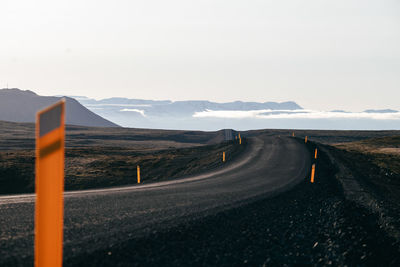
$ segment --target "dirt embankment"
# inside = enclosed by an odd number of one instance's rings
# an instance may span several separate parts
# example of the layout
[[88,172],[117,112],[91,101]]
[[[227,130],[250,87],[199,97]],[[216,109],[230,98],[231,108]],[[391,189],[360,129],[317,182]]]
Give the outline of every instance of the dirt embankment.
[[398,151],[400,148],[400,136],[377,138],[344,144],[338,144],[331,148],[333,155],[350,171],[361,186],[381,202],[393,207],[400,206],[400,155]]
[[394,137],[375,138],[356,142],[343,144],[339,144],[335,146],[322,146],[329,156],[332,162],[338,167],[339,171],[335,176],[341,183],[347,198],[363,206],[378,216],[379,218],[378,224],[392,237],[400,244],[400,156],[396,153],[388,153],[393,149],[400,147],[400,138],[396,136]]

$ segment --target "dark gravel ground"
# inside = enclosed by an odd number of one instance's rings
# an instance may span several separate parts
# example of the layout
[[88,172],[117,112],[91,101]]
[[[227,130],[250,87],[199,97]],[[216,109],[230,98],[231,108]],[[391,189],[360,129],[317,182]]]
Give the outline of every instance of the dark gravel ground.
[[[310,184],[308,178],[288,192],[272,198],[259,199],[254,202],[204,218],[182,222],[171,228],[154,232],[142,238],[127,241],[107,249],[65,260],[65,266],[237,266],[315,265],[364,266],[400,266],[400,245],[386,234],[378,224],[378,218],[367,210],[345,199],[342,189],[334,177],[336,169],[330,164],[326,155],[321,152],[317,164],[315,184]],[[314,149],[313,145],[309,144],[310,151]]]
[[355,197],[365,197],[369,199],[368,201],[362,201],[355,199],[358,203],[371,209],[380,217],[380,223],[396,240],[400,242],[400,175],[398,167],[400,158],[398,155],[371,153],[362,153],[355,151],[348,151],[335,148],[336,147],[326,147],[328,152],[334,156],[336,162],[349,170],[353,178],[351,179],[346,175],[342,178],[344,182],[353,180],[357,182],[362,190],[362,194],[358,193]]

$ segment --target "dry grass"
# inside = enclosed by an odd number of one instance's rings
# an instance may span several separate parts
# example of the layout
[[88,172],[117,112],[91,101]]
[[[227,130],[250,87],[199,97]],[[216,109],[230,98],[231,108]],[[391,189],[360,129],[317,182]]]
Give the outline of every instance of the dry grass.
[[284,130],[274,129],[265,129],[263,130],[256,130],[245,132],[246,136],[258,135],[259,134],[273,135],[290,136],[294,132],[296,137],[301,138],[308,136],[309,140],[324,144],[335,144],[352,142],[356,142],[373,138],[380,138],[394,136],[400,136],[400,131],[396,130],[388,131],[363,131],[341,130],[294,130],[288,129]]
[[[191,147],[201,145],[205,145],[216,144],[224,141],[224,131],[209,132],[195,131],[154,130],[150,129],[120,128],[105,128],[93,127],[71,126],[66,126],[66,148],[97,147],[115,147],[130,148],[139,151],[160,150],[165,149]],[[17,123],[0,121],[0,150],[27,150],[34,149],[35,145],[35,125],[32,123]]]
[[336,147],[350,151],[355,151],[365,153],[371,153],[394,154],[398,154],[400,151],[400,136],[388,136],[390,137],[373,138],[356,142],[345,143],[341,143],[335,144]]
[[[173,179],[214,169],[222,166],[222,152],[226,150],[227,161],[231,160],[244,149],[245,143],[241,146],[232,142],[227,142],[213,145],[155,151],[140,152],[132,149],[103,147],[81,148],[70,148],[66,150],[65,179],[65,190],[74,190],[136,184],[137,180],[136,171],[137,164],[141,166],[141,179],[143,183]],[[34,192],[34,151],[17,150],[13,151],[0,151],[0,193],[4,194]]]
[[373,163],[381,168],[388,170],[389,173],[400,174],[400,136],[389,136],[391,137],[375,138],[369,139],[356,142],[344,143],[339,143],[334,146],[338,148],[349,152],[365,154],[370,158]]
[[[198,173],[221,166],[222,151],[227,151],[227,161],[239,154],[244,147],[232,142],[224,142],[224,132],[176,131],[140,129],[114,128],[95,128],[72,126],[68,126],[66,136],[65,189],[70,190],[105,187],[132,184],[136,184],[136,167],[140,164],[142,173],[141,178],[143,183],[177,178]],[[28,123],[0,122],[0,194],[34,192],[34,124]]]

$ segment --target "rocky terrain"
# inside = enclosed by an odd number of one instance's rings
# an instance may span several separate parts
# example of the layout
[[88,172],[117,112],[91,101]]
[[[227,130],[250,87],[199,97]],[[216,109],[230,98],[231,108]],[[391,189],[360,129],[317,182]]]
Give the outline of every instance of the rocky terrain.
[[[304,144],[304,135],[310,137],[307,146],[312,156],[315,148],[319,149],[318,159],[313,160],[316,165],[315,183],[310,183],[309,176],[289,191],[276,196],[260,196],[250,201],[236,204],[233,208],[203,216],[196,216],[169,222],[168,226],[110,246],[106,249],[95,250],[66,259],[64,266],[146,266],[150,265],[199,266],[219,265],[217,266],[324,265],[355,266],[398,266],[400,262],[400,210],[399,199],[400,193],[397,150],[399,146],[398,131],[375,132],[371,131],[295,131],[297,141]],[[221,166],[221,151],[228,151],[228,161],[240,154],[245,145],[239,147],[235,141],[224,142],[224,132],[205,132],[165,131],[136,129],[88,128],[70,126],[67,135],[67,189],[78,189],[90,187],[105,187],[136,182],[135,171],[138,163],[142,166],[144,183],[166,179],[177,178]],[[6,177],[3,170],[21,171],[16,177],[31,176],[26,188],[32,185],[33,153],[32,125],[3,123],[4,128],[0,154],[3,173],[0,177]],[[240,133],[248,138],[259,134],[277,136],[282,135],[289,136],[293,131],[286,130],[261,130]]]
[[[65,265],[72,266],[84,264],[91,266],[146,266],[150,265],[199,266],[247,266],[306,265],[319,266],[323,265],[344,266],[398,266],[400,262],[400,243],[386,231],[378,214],[369,208],[348,198],[336,176],[339,170],[325,152],[321,152],[319,158],[315,161],[317,165],[315,183],[310,183],[309,178],[288,192],[272,198],[259,199],[236,208],[197,220],[187,220],[167,230],[152,233],[145,237],[128,241],[97,252],[68,260]],[[308,147],[312,153],[316,145],[309,142]]]

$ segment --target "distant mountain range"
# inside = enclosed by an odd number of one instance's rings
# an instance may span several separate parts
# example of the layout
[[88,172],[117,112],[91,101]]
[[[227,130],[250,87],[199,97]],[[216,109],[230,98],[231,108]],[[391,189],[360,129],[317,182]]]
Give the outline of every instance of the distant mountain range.
[[219,119],[199,118],[195,115],[210,111],[237,111],[248,112],[253,110],[276,111],[299,110],[303,108],[294,102],[284,102],[280,103],[272,102],[247,102],[239,101],[223,103],[219,103],[208,101],[197,100],[181,101],[160,100],[162,101],[121,98],[111,98],[99,100],[92,99],[82,96],[71,96],[92,111],[123,126],[130,127],[168,129],[214,130],[225,128],[231,128],[227,120],[222,122]]
[[[25,91],[16,88],[12,89],[0,89],[0,120],[16,122],[35,122],[35,115],[37,111],[58,101],[62,98],[61,97],[45,96],[40,96],[33,92],[28,90]],[[118,127],[118,125],[106,119],[105,119],[89,110],[73,98],[65,97],[66,101],[66,124],[85,126],[104,127]]]
[[245,102],[239,101],[224,103],[219,103],[199,100],[183,101],[175,101],[165,100],[161,101],[121,98],[110,98],[101,100],[97,100],[79,96],[74,96],[79,102],[88,107],[106,108],[110,110],[115,109],[119,110],[125,108],[135,108],[143,111],[146,116],[168,116],[170,115],[182,117],[192,117],[193,114],[197,112],[202,112],[208,110],[237,110],[241,111],[258,110],[290,110],[303,109],[294,102],[284,102],[280,103],[272,102],[266,102],[262,103],[254,102]]
[[364,111],[366,113],[398,113],[399,111],[391,109],[369,109]]
[[[66,97],[67,103],[67,124],[89,126],[112,127],[120,125],[124,127],[162,129],[195,130],[209,130],[230,129],[243,130],[272,128],[279,129],[308,129],[351,130],[400,130],[400,112],[392,109],[370,109],[359,112],[352,112],[341,110],[324,111],[304,109],[294,102],[245,102],[239,101],[224,103],[197,100],[193,101],[150,100],[121,98],[112,98],[97,100],[82,96],[72,96]],[[19,122],[34,122],[36,111],[59,100],[61,96],[52,97],[44,96],[39,96],[33,92],[16,89],[2,89],[0,93],[0,120]]]
[[351,130],[355,129],[362,130],[400,129],[400,112],[389,109],[371,109],[359,112],[351,112],[342,110],[322,111],[304,109],[294,102],[285,102],[281,103],[271,102],[245,102],[239,101],[224,103],[217,103],[209,101],[175,101],[165,100],[161,101],[121,98],[111,98],[99,100],[92,99],[82,96],[74,96],[77,100],[89,109],[98,114],[125,127],[154,128],[167,129],[214,130],[229,128],[241,130],[272,128],[315,129],[346,129]]

